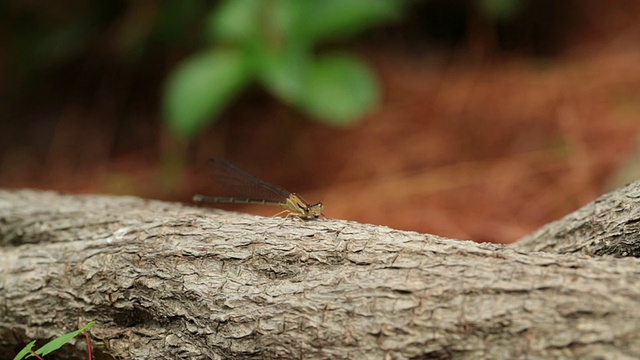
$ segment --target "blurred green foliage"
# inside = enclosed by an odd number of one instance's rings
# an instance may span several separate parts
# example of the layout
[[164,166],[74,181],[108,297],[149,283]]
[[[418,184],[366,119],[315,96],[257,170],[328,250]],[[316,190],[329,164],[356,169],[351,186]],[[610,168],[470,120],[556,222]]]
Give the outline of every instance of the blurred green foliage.
[[398,17],[403,1],[382,0],[225,0],[212,10],[206,22],[206,36],[209,42],[208,49],[185,60],[170,76],[166,84],[164,100],[165,121],[172,131],[187,136],[192,136],[214,119],[241,90],[254,81],[259,82],[270,92],[285,102],[299,108],[314,118],[336,125],[351,124],[372,108],[379,99],[377,82],[369,69],[355,57],[344,53],[315,54],[314,48],[323,41],[344,38],[365,28]]
[[[110,70],[141,81],[155,80],[158,74],[164,75],[164,65],[180,54],[192,54],[176,67],[166,80],[163,92],[163,113],[165,122],[173,132],[190,137],[214,120],[231,101],[251,84],[258,83],[280,100],[325,123],[340,125],[351,125],[375,105],[379,97],[378,81],[367,67],[352,54],[328,50],[338,42],[383,22],[398,18],[403,7],[423,5],[420,1],[396,0],[198,0],[166,0],[161,2],[93,1],[86,2],[71,0],[66,8],[53,3],[32,4],[18,1],[0,2],[0,32],[7,41],[0,48],[4,55],[0,62],[0,76],[4,86],[0,89],[9,104],[24,104],[30,109],[33,97],[44,95],[54,103],[66,101],[63,94],[72,94],[75,88],[89,88],[77,94],[98,96],[91,92]],[[442,18],[441,23],[420,13],[409,30],[421,29],[420,21],[449,24],[458,22],[457,15],[465,17],[470,6],[487,18],[494,20],[516,19],[532,2],[528,0],[467,0],[460,3],[460,14],[442,16],[437,10],[448,2],[426,1],[434,6],[420,8]],[[428,28],[424,36],[437,36],[439,30]]]

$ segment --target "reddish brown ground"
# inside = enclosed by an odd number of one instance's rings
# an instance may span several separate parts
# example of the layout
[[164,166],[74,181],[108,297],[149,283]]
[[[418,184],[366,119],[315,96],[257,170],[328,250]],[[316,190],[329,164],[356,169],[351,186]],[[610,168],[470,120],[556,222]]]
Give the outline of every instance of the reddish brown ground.
[[[233,156],[269,164],[261,175],[300,190],[310,202],[320,199],[326,204],[326,216],[479,241],[511,242],[539,227],[580,207],[606,191],[605,186],[620,162],[633,150],[640,111],[640,50],[623,53],[574,56],[545,66],[515,59],[483,66],[453,65],[446,67],[426,66],[398,58],[380,57],[376,63],[385,83],[385,100],[377,111],[354,129],[337,130],[311,124],[295,131],[289,151],[295,154],[282,158],[268,139],[279,139],[278,143],[286,143],[288,137],[267,126],[247,126],[244,132],[251,135],[237,136],[237,141],[246,145],[226,148]],[[264,154],[259,149],[271,149]]]
[[[206,192],[210,182],[200,169],[208,156],[226,156],[262,177],[300,193],[309,201],[323,200],[327,216],[464,239],[508,243],[584,205],[606,191],[621,163],[634,152],[640,121],[640,45],[633,25],[617,35],[620,27],[583,33],[583,40],[546,62],[529,57],[505,54],[481,60],[464,58],[435,61],[428,56],[409,56],[383,48],[361,51],[380,77],[384,98],[378,109],[353,128],[333,128],[301,118],[299,114],[255,89],[234,104],[221,120],[188,145],[176,141],[160,130],[156,99],[124,116],[117,102],[137,95],[157,99],[159,92],[146,94],[130,85],[136,80],[105,72],[93,98],[83,103],[68,101],[49,128],[34,120],[29,138],[48,155],[43,159],[32,148],[15,146],[3,152],[0,187],[33,187],[83,193],[92,192],[126,194],[187,202],[194,192]],[[245,210],[264,215],[274,214],[273,209],[253,208]],[[140,123],[128,120],[114,124],[113,118],[149,119]],[[626,14],[607,17],[614,25]],[[91,65],[78,71],[94,72]],[[74,90],[82,95],[82,82]],[[74,93],[63,99],[74,100]],[[154,88],[162,86],[157,78]]]

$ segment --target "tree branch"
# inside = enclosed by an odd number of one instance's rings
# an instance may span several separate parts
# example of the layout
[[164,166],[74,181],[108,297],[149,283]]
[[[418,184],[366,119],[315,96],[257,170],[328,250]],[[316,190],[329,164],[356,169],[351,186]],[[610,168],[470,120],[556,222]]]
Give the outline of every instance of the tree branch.
[[[316,221],[259,217],[127,197],[61,195],[49,192],[0,190],[0,351],[13,355],[30,340],[52,338],[95,319],[97,323],[91,331],[99,358],[169,358],[192,359],[225,358],[552,358],[556,357],[595,358],[640,357],[639,262],[634,258],[594,257],[598,252],[575,253],[593,242],[614,240],[617,233],[633,230],[633,220],[616,227],[624,212],[631,220],[638,209],[634,196],[637,186],[620,190],[629,202],[596,200],[590,213],[586,208],[542,230],[513,247],[456,240],[339,220],[323,219]],[[77,349],[67,351],[71,359],[86,354],[81,340]],[[607,206],[614,222],[605,227]],[[596,227],[593,223],[591,214],[602,223]],[[549,243],[566,240],[565,245]]]
[[562,254],[567,253],[580,253],[593,256],[612,255],[619,257],[640,257],[640,241],[638,240],[640,232],[640,182],[634,182],[618,190],[602,196],[593,202],[555,222],[549,224],[518,242],[515,247],[524,251],[543,251]]

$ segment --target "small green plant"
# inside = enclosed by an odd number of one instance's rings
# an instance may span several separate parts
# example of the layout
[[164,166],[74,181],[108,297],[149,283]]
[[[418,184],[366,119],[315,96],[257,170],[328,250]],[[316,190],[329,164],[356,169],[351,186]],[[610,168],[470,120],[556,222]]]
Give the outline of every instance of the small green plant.
[[30,357],[35,357],[41,360],[43,360],[43,356],[47,355],[53,351],[57,350],[76,336],[82,333],[86,334],[88,348],[89,360],[92,360],[92,355],[90,342],[88,333],[86,331],[96,323],[92,321],[81,329],[63,335],[51,341],[38,349],[34,351],[32,349],[35,344],[35,340],[26,345],[14,358],[14,360],[19,360]]
[[167,80],[164,99],[165,121],[171,130],[186,136],[193,136],[205,125],[214,119],[239,92],[252,82],[257,81],[278,98],[325,122],[340,125],[351,124],[372,108],[379,98],[376,80],[368,68],[353,56],[343,53],[314,54],[314,47],[322,41],[346,37],[372,25],[397,17],[403,2],[398,0],[226,0],[210,13],[206,23],[206,31],[211,45],[209,49],[185,60]]

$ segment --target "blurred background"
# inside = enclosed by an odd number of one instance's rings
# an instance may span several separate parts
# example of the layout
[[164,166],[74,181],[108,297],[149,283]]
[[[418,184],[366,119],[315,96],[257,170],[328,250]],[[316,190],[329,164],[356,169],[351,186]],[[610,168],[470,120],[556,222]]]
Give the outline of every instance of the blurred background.
[[[588,203],[601,194],[635,179],[640,121],[640,1],[467,0],[243,0],[21,1],[0,2],[0,187],[50,189],[70,193],[122,194],[188,203],[194,193],[215,194],[203,165],[209,157],[223,157],[262,178],[303,195],[310,202],[323,201],[327,216],[462,239],[508,243]],[[269,216],[276,212],[273,208],[232,206],[224,208]]]

